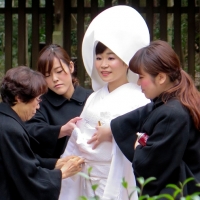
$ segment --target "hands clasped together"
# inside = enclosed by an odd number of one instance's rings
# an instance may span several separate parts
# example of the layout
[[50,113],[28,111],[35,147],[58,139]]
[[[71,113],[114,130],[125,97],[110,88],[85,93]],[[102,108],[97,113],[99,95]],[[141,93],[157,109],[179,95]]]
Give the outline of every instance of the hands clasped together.
[[68,177],[72,176],[81,171],[82,167],[83,162],[84,164],[84,159],[81,158],[77,156],[66,156],[66,157],[58,159],[57,163],[56,164],[55,169],[60,169],[62,173],[62,179],[64,179]]

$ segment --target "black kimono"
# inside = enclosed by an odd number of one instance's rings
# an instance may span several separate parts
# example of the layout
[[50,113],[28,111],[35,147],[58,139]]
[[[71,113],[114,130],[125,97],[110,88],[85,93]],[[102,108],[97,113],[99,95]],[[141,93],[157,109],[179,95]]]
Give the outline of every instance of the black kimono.
[[[200,182],[200,132],[195,127],[191,117],[187,109],[176,99],[171,99],[165,105],[159,98],[150,103],[145,106],[130,112],[122,116],[116,118],[111,121],[111,127],[113,135],[122,152],[132,163],[136,178],[143,177],[146,179],[150,177],[155,177],[157,181],[153,181],[144,186],[143,194],[148,194],[151,196],[161,194],[173,194],[172,190],[165,188],[166,184],[175,184],[179,185],[179,181],[183,183],[188,177],[193,177],[195,180],[188,183],[184,188],[184,195],[191,194],[195,192],[200,191],[200,187],[196,187],[195,184]],[[146,146],[138,145],[134,151],[134,145],[137,138],[136,136],[136,132],[141,132],[149,135]]]
[[[19,117],[12,109],[9,105],[5,103],[1,103],[0,106],[0,200],[11,200],[15,199],[24,200],[44,200],[46,199],[57,200],[60,192],[62,175],[60,170],[49,170],[54,168],[55,164],[55,159],[42,159],[38,160],[35,155],[32,151],[30,147],[30,138],[25,128],[25,125]],[[45,166],[46,168],[42,168]]]
[[40,104],[40,108],[32,119],[26,122],[26,127],[30,135],[36,139],[31,142],[31,148],[38,154],[42,157],[51,158],[59,158],[65,149],[67,142],[69,137],[65,137],[58,139],[58,136],[60,132],[61,127],[70,120],[75,117],[79,116],[83,108],[88,97],[92,92],[92,90],[86,89],[82,87],[77,86],[70,100],[66,99],[62,95],[58,95],[50,90],[45,94],[41,96],[42,101]]

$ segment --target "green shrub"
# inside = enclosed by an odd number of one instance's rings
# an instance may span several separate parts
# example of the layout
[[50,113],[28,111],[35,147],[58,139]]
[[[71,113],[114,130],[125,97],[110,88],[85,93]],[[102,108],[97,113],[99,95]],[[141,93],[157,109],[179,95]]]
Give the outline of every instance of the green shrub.
[[[137,178],[137,180],[140,185],[140,187],[135,186],[130,194],[128,192],[128,182],[123,178],[121,183],[125,190],[127,190],[127,194],[130,200],[134,192],[137,192],[138,194],[138,200],[158,200],[164,198],[167,200],[173,200],[178,197],[179,194],[180,196],[180,200],[200,200],[200,192],[197,192],[193,194],[185,196],[185,198],[183,194],[183,190],[186,184],[189,182],[195,180],[192,177],[185,180],[183,183],[179,182],[179,185],[171,184],[169,184],[165,187],[174,189],[174,191],[173,195],[167,194],[162,194],[154,196],[144,195],[143,194],[143,188],[150,182],[156,180],[156,178],[155,177],[151,177],[145,180],[143,177],[141,177]],[[78,199],[81,200],[100,200],[100,199],[95,193],[95,192],[98,187],[98,185],[92,185],[92,183],[90,177],[91,172],[92,168],[90,167],[88,170],[87,174],[80,172],[78,174],[85,178],[90,182],[92,190],[93,190],[94,194],[94,196],[89,198],[84,196],[82,196]],[[196,185],[199,187],[200,187],[200,183]]]

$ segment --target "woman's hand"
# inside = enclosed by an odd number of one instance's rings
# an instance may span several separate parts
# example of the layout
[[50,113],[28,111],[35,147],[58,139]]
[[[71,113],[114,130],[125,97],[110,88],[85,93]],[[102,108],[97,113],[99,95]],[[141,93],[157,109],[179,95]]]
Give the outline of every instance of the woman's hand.
[[60,171],[61,169],[62,175],[62,179],[65,179],[66,178],[74,175],[82,170],[82,164],[84,163],[84,159],[81,158],[77,156],[73,156],[75,157],[69,159],[61,168]]
[[67,163],[68,161],[69,160],[73,158],[76,158],[76,156],[66,156],[66,157],[58,159],[55,166],[55,169],[61,169],[63,165]]
[[76,117],[72,119],[71,120],[61,127],[60,133],[58,138],[61,138],[65,136],[71,136],[72,131],[73,131],[76,126],[76,123],[77,121],[83,119],[80,117]]
[[94,149],[101,143],[105,141],[113,142],[112,141],[112,133],[110,127],[98,126],[96,128],[96,132],[92,137],[87,143],[89,144],[94,143],[93,147],[91,148]]

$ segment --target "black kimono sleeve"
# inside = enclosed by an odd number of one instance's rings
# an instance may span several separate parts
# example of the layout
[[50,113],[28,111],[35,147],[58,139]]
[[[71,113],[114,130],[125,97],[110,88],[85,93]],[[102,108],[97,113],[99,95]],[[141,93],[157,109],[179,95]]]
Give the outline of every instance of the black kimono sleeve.
[[188,167],[183,160],[184,153],[186,149],[189,138],[190,131],[189,124],[190,120],[188,112],[184,112],[182,108],[173,106],[171,108],[164,104],[163,106],[155,110],[145,123],[143,127],[150,135],[147,141],[146,146],[142,147],[140,144],[135,150],[134,158],[132,162],[135,174],[138,177],[143,177],[146,179],[150,177],[155,177],[157,181],[152,181],[145,186],[143,192],[144,194],[155,195],[160,194],[167,184],[171,183],[179,185],[179,181],[182,182],[187,178],[186,172]]
[[111,121],[111,127],[112,133],[117,144],[123,153],[127,158],[130,162],[132,162],[134,154],[134,145],[137,138],[136,132],[137,133],[140,129],[141,125],[142,125],[144,120],[152,110],[153,108],[153,103],[150,103],[145,106],[139,108],[123,115],[116,118]]
[[41,167],[40,162],[36,158],[30,147],[29,139],[28,135],[24,130],[20,124],[14,120],[8,118],[1,120],[0,127],[1,131],[0,136],[0,151],[3,163],[2,164],[4,169],[6,173],[4,175],[6,180],[0,182],[3,184],[6,183],[5,190],[8,190],[7,193],[14,196],[21,200],[45,200],[49,199],[53,200],[57,200],[60,192],[62,175],[60,170],[51,170]]
[[49,169],[54,169],[57,161],[59,159],[53,158],[43,158],[36,154],[35,155],[37,159],[40,163],[41,167],[43,167]]
[[32,141],[31,142],[31,147],[34,151],[36,153],[43,157],[49,156],[47,157],[52,157],[53,154],[56,148],[57,143],[59,134],[60,133],[61,125],[50,125],[47,118],[38,109],[34,117],[28,121],[26,123],[26,128],[31,136]]

